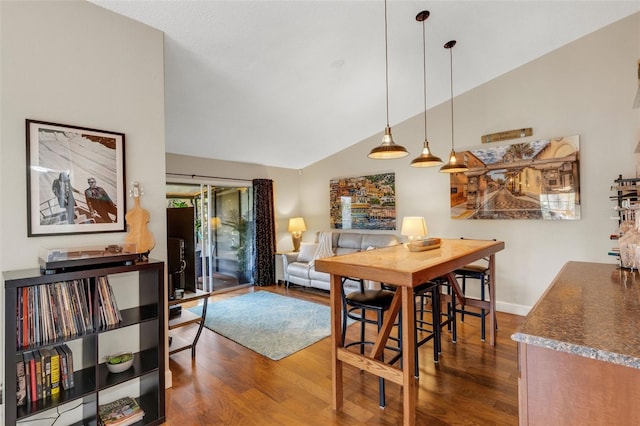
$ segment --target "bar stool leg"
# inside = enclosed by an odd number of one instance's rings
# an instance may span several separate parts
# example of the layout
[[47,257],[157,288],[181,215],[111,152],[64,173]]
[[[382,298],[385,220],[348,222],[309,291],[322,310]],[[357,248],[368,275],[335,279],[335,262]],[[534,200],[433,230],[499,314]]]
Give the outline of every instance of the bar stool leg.
[[[481,308],[481,315],[480,313],[481,321],[481,341],[485,342],[486,332],[486,320],[485,322],[486,314],[486,310],[483,308]],[[483,273],[480,278],[481,283],[481,300],[485,302],[485,276]]]
[[441,312],[440,285],[435,285],[432,291],[432,315],[434,327],[434,362],[439,362],[439,355],[442,349],[441,344],[441,325],[440,327]]
[[[383,378],[379,376],[379,407],[384,408],[386,404],[385,395],[385,382]],[[381,329],[383,324],[383,315],[381,311],[379,311],[377,317],[378,323],[377,321],[378,333]],[[381,361],[384,361],[384,351],[381,356]],[[362,339],[364,342],[364,337]]]

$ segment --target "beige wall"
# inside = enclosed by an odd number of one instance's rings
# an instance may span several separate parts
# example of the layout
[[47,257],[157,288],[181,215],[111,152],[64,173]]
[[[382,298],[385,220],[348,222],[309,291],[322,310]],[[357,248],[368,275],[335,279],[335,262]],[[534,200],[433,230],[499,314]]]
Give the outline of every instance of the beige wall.
[[[630,109],[637,87],[636,62],[640,54],[640,14],[636,14],[456,98],[456,147],[462,149],[478,145],[482,134],[522,127],[534,127],[534,139],[576,134],[581,136],[582,220],[573,222],[515,221],[454,221],[449,218],[448,177],[433,169],[418,170],[408,167],[409,160],[418,154],[423,138],[422,115],[392,126],[395,139],[413,153],[407,160],[376,161],[365,158],[369,150],[381,141],[378,134],[301,171],[203,159],[166,154],[166,172],[247,179],[267,178],[275,181],[278,250],[285,251],[292,247],[285,226],[289,217],[303,215],[309,229],[303,239],[313,239],[313,231],[328,229],[328,183],[331,178],[394,170],[397,182],[398,216],[425,215],[432,236],[498,238],[506,242],[507,249],[498,255],[498,303],[500,310],[523,313],[534,303],[566,260],[614,262],[606,253],[612,245],[607,236],[617,228],[610,218],[609,186],[616,175],[635,176],[634,148],[640,139],[640,110]],[[165,200],[164,104],[162,34],[153,29],[85,2],[0,2],[1,73],[0,80],[0,270],[37,266],[38,248],[122,242],[124,233],[77,236],[26,238],[26,173],[24,119],[30,118],[126,133],[126,170],[128,181],[139,180],[146,191],[141,203],[151,214],[150,228],[158,242],[151,256],[166,259]],[[448,103],[429,110],[429,132],[432,149],[443,158],[448,154],[450,119]]]
[[[637,88],[637,61],[640,56],[640,14],[636,14],[615,24],[600,30],[460,96],[455,99],[455,146],[457,150],[479,146],[482,134],[531,126],[535,135],[525,141],[580,134],[582,219],[578,221],[477,220],[473,221],[452,220],[449,216],[449,177],[436,169],[413,169],[408,163],[419,154],[423,138],[423,116],[417,116],[403,123],[392,125],[395,141],[410,150],[411,157],[397,160],[375,161],[366,157],[369,150],[380,143],[381,135],[376,135],[303,170],[300,201],[301,211],[312,231],[329,227],[328,209],[328,181],[335,177],[390,171],[396,172],[398,217],[424,215],[431,235],[452,238],[460,237],[495,238],[505,241],[506,249],[497,255],[498,310],[525,314],[543,292],[566,261],[575,260],[612,263],[616,260],[606,254],[614,244],[608,236],[616,230],[617,223],[611,219],[610,187],[616,176],[635,177],[634,149],[640,140],[640,109],[631,109]],[[450,106],[447,102],[428,111],[429,138],[432,151],[445,159],[450,149]]]
[[[299,214],[305,218],[308,230],[303,236],[304,241],[312,240],[316,231],[327,230],[329,226],[329,180],[338,177],[385,172],[396,172],[397,217],[421,215],[426,218],[430,235],[444,237],[496,238],[505,241],[506,249],[497,255],[498,310],[525,315],[568,260],[614,263],[615,259],[606,254],[614,244],[608,236],[616,230],[618,224],[611,218],[610,185],[617,176],[634,177],[636,160],[633,153],[640,140],[640,109],[631,109],[637,88],[637,61],[640,56],[640,14],[635,14],[525,65],[455,98],[455,145],[457,150],[480,146],[481,135],[517,128],[533,127],[533,136],[518,142],[579,134],[580,140],[582,219],[577,221],[505,220],[496,221],[484,220],[463,221],[450,219],[449,202],[449,176],[433,169],[413,169],[408,164],[420,152],[424,136],[423,114],[392,126],[395,141],[409,149],[410,157],[397,160],[369,160],[367,153],[380,143],[384,122],[380,126],[381,133],[299,171],[187,157],[167,155],[167,172],[183,172],[235,178],[269,177],[275,180],[278,224],[278,250],[285,251],[292,247],[285,227],[288,217]],[[432,150],[445,160],[450,150],[451,134],[450,104],[446,102],[428,111],[429,137]]]
[[[275,214],[276,218],[276,239],[277,251],[292,251],[291,235],[287,233],[288,218],[301,215],[301,207],[299,202],[300,182],[299,170],[263,166],[254,164],[224,161],[174,154],[166,154],[166,160],[167,182],[187,182],[202,183],[213,180],[217,177],[248,180],[257,179],[270,179],[274,181]],[[196,175],[192,180],[188,175]]]
[[[0,118],[0,204],[0,270],[8,270],[38,267],[38,249],[124,242],[125,233],[109,233],[74,236],[27,237],[25,118],[33,119],[126,133],[126,190],[133,180],[138,180],[144,188],[143,207],[149,210],[151,219],[149,227],[157,242],[150,256],[162,260],[166,259],[165,178],[163,36],[161,32],[83,1],[2,2],[0,6],[1,69],[0,84],[1,103]],[[3,337],[0,343],[0,350],[4,358]],[[128,208],[132,208],[132,201],[128,198]]]

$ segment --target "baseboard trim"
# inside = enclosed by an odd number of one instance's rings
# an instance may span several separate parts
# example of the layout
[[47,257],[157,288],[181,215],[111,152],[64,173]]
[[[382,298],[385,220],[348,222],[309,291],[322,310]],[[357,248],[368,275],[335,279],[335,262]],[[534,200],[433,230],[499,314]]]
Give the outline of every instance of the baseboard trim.
[[510,303],[504,302],[496,301],[496,311],[522,316],[526,316],[529,312],[531,310],[531,306],[528,306]]
[[172,387],[172,374],[171,370],[167,369],[165,371],[165,389],[168,389]]

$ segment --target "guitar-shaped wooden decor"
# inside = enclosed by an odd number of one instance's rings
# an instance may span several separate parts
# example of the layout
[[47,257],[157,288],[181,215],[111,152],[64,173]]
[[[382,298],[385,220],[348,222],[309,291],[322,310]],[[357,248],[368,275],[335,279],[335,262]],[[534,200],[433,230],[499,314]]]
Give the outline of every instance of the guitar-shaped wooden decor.
[[143,194],[143,190],[139,187],[139,183],[134,181],[133,187],[128,194],[134,198],[134,207],[126,213],[125,218],[129,228],[129,231],[125,238],[125,242],[136,244],[136,251],[146,258],[155,245],[155,241],[152,233],[146,228],[150,218],[149,212],[141,207],[139,198]]

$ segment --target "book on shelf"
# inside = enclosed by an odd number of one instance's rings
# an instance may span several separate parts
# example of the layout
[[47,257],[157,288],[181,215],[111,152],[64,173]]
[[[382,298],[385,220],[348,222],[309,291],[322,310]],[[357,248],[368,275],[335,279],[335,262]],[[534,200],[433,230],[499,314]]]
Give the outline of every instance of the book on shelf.
[[61,345],[54,347],[58,355],[59,362],[60,386],[65,390],[70,388],[69,384],[68,367],[66,356],[66,354],[63,349]]
[[26,376],[24,359],[22,354],[16,354],[16,405],[19,406],[25,405],[27,400],[27,395]]
[[33,355],[35,362],[36,387],[35,400],[42,399],[43,386],[43,382],[42,358],[39,350],[33,350]]
[[106,426],[127,426],[143,419],[145,413],[133,397],[125,397],[103,405],[98,406],[99,421],[99,425]]
[[60,393],[60,358],[56,349],[56,348],[49,349],[50,357],[50,395],[53,397]]
[[33,352],[29,351],[24,353],[25,368],[27,379],[28,392],[27,396],[29,402],[38,401],[37,393],[36,378],[36,374],[35,359],[33,355]]
[[59,395],[61,388],[66,390],[74,387],[73,372],[73,353],[65,343],[53,347],[36,349],[16,354],[16,383],[17,393],[16,402],[18,406]]
[[50,351],[46,348],[39,349],[42,362],[42,383],[43,381],[41,397],[44,398],[51,396],[51,355]]
[[67,382],[67,386],[63,385],[64,389],[69,389],[74,387],[74,375],[73,358],[73,354],[71,350],[66,343],[64,343],[59,346],[65,354],[64,361],[65,359],[68,379]]

